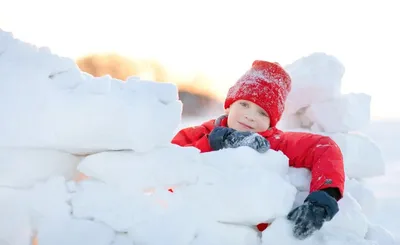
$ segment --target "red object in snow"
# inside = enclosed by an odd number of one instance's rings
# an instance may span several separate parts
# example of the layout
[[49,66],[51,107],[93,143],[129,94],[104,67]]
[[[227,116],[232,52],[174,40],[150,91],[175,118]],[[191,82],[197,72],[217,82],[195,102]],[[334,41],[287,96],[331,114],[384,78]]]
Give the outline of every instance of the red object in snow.
[[261,223],[256,226],[258,230],[262,232],[263,231],[270,225],[267,223]]

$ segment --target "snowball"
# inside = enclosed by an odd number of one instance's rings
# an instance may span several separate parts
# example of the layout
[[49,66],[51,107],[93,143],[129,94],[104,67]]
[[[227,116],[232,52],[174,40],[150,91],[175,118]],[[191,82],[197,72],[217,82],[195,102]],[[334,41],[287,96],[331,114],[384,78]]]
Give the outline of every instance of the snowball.
[[62,176],[67,179],[71,179],[77,172],[76,168],[80,160],[80,158],[71,154],[54,150],[46,149],[20,148],[9,148],[0,148],[0,186],[19,187],[32,187],[37,181],[46,180],[53,176]]
[[289,114],[294,114],[300,109],[308,106],[312,104],[322,102],[339,96],[341,92],[341,80],[345,71],[343,64],[335,57],[324,53],[314,53],[306,57],[303,57],[286,66],[285,69],[291,77],[292,81],[292,89],[287,98],[285,109]]
[[[4,39],[8,44],[2,44],[5,50],[0,57],[0,110],[0,118],[8,118],[0,123],[0,146],[27,147],[33,147],[63,150],[75,153],[91,153],[106,150],[132,149],[141,152],[146,152],[159,145],[164,145],[170,142],[181,119],[182,103],[178,100],[177,89],[170,89],[175,85],[141,81],[134,89],[128,84],[116,79],[112,79],[108,76],[93,78],[81,72],[73,60],[56,56],[43,49],[39,49],[9,37]],[[168,89],[168,98],[160,93],[160,89]],[[172,90],[176,92],[172,97]]]
[[346,132],[359,129],[367,125],[370,121],[370,108],[371,96],[361,93],[349,93],[351,94],[342,95],[336,98],[324,102],[311,104],[306,110],[304,116],[311,122],[308,124],[316,124],[325,132]]
[[331,134],[325,134],[332,138],[336,142],[340,148],[342,152],[344,160],[344,164],[346,175],[352,178],[363,178],[379,176],[385,174],[385,165],[381,151],[379,147],[368,137],[362,134],[358,133],[350,133],[346,134],[342,133],[335,133]]

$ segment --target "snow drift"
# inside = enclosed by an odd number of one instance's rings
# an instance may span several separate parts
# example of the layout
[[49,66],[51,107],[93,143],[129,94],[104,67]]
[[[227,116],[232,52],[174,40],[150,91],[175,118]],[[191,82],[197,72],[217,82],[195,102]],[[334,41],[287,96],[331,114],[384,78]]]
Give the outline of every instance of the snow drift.
[[[182,104],[177,99],[177,89],[173,84],[145,81],[132,77],[125,83],[107,76],[96,78],[80,71],[70,59],[59,57],[44,48],[38,48],[14,38],[10,33],[0,32],[0,115],[6,119],[0,122],[0,155],[3,172],[0,176],[0,243],[16,245],[37,244],[41,245],[98,244],[126,245],[131,244],[166,245],[234,244],[241,245],[280,244],[373,244],[380,241],[391,242],[390,234],[383,228],[369,223],[365,214],[374,210],[369,206],[371,194],[353,178],[347,182],[346,195],[340,203],[341,210],[336,217],[312,237],[304,241],[296,241],[291,234],[291,225],[284,217],[295,206],[300,204],[309,190],[309,170],[288,168],[288,158],[280,152],[271,150],[264,154],[260,154],[246,147],[202,154],[193,147],[182,148],[169,143],[179,124]],[[273,222],[262,234],[254,228],[259,222]],[[85,178],[76,180],[77,174],[83,174]]]

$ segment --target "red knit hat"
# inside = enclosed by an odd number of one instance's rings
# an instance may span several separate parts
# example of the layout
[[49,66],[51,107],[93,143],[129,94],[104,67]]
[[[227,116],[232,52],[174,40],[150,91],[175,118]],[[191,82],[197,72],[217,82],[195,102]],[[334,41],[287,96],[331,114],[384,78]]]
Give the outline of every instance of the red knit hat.
[[224,105],[225,109],[230,107],[231,104],[238,100],[248,100],[258,105],[269,114],[271,127],[274,127],[280,119],[283,112],[285,103],[287,96],[291,89],[291,79],[287,72],[277,63],[273,63],[265,61],[257,60],[253,62],[251,69],[246,72],[229,90]]

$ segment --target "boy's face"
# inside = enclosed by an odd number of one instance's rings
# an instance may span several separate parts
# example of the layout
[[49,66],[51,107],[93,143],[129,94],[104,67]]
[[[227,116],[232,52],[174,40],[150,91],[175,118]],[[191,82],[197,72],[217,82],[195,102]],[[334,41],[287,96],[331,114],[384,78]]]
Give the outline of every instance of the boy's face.
[[256,104],[252,102],[245,100],[239,100],[235,102],[226,110],[228,115],[228,127],[232,128],[236,130],[241,131],[261,132],[266,131],[270,126],[270,119],[266,111]]

